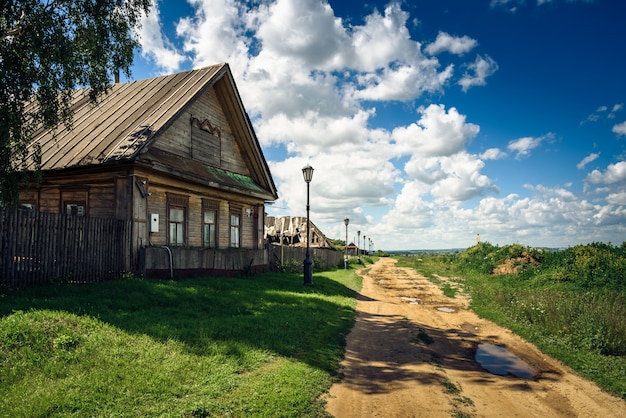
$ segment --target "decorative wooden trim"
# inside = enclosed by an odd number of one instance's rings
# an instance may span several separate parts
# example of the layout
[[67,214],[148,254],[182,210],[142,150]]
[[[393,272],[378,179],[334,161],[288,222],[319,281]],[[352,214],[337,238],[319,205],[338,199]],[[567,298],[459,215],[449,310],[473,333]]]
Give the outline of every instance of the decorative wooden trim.
[[188,196],[174,194],[167,192],[168,205],[178,206],[182,206],[186,207],[188,206],[189,198]]
[[201,120],[193,116],[189,119],[193,127],[194,123],[198,128],[207,132],[221,139],[221,130],[219,127],[213,126],[209,120],[205,119],[204,121],[199,121]]
[[219,202],[217,201],[203,198],[202,201],[202,208],[205,210],[212,210],[219,211]]

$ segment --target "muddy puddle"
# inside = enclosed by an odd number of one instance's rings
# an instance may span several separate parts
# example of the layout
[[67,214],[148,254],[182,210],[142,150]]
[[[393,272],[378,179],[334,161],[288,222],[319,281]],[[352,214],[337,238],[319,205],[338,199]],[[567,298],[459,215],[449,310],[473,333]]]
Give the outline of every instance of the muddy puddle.
[[518,357],[508,351],[505,347],[488,343],[479,344],[476,352],[475,359],[484,369],[493,374],[500,375],[511,375],[520,378],[530,378],[534,377],[536,373],[531,367]]

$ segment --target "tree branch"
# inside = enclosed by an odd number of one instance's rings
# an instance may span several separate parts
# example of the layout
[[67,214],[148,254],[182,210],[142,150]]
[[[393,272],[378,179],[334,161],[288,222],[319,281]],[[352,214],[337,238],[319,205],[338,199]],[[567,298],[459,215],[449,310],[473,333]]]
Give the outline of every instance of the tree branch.
[[2,35],[2,39],[4,39],[17,36],[21,34],[24,28],[22,24],[25,18],[25,11],[24,13],[23,9],[20,17],[13,27],[14,28],[6,28],[6,29]]

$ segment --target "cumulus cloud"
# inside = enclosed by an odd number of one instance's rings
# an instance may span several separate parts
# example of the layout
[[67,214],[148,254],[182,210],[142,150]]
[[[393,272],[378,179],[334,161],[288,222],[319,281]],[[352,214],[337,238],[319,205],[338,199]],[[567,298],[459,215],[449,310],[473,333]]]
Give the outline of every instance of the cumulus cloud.
[[179,53],[167,37],[163,35],[158,3],[154,3],[148,16],[144,14],[141,19],[141,26],[138,31],[139,41],[142,45],[141,54],[147,59],[156,63],[158,67],[161,67],[164,73],[171,73],[178,70],[183,62],[187,60],[185,56]]
[[422,157],[415,155],[406,163],[404,168],[407,175],[414,180],[429,186],[427,193],[439,202],[462,202],[485,194],[490,191],[499,192],[489,178],[480,172],[486,164],[476,155],[465,152],[460,152],[450,156],[428,157]]
[[626,136],[626,121],[622,122],[613,126],[612,131],[619,136]]
[[615,205],[626,206],[626,191],[620,191],[618,192],[609,194],[606,199],[608,203]]
[[621,161],[614,164],[609,165],[604,172],[596,169],[589,173],[586,179],[589,183],[596,185],[607,184],[611,184],[619,182],[626,182],[626,161]]
[[449,157],[444,157],[440,159],[440,165],[442,170],[446,175],[432,187],[431,193],[436,199],[446,201],[463,202],[475,197],[484,195],[488,190],[497,191],[497,188],[492,187],[491,180],[480,171],[484,168],[484,163],[476,156],[465,152],[461,152]]
[[478,45],[478,42],[466,35],[459,37],[452,36],[445,32],[439,32],[435,41],[432,43],[426,46],[425,51],[430,54],[433,55],[446,51],[453,54],[460,55],[464,54],[468,52]]
[[241,72],[246,67],[249,56],[249,50],[246,37],[247,23],[251,21],[251,17],[246,9],[234,0],[188,0],[195,10],[195,15],[183,18],[177,24],[177,35],[184,40],[183,49],[193,57],[193,65],[197,68],[221,62],[229,62],[236,72]]
[[466,122],[466,116],[461,114],[453,107],[446,111],[444,105],[430,105],[419,109],[421,116],[418,121],[407,126],[394,129],[392,135],[399,153],[421,154],[427,156],[448,156],[463,150],[466,143],[476,136],[480,129],[478,125]]
[[467,65],[467,71],[458,82],[464,92],[475,86],[482,86],[486,84],[486,78],[494,74],[498,69],[498,65],[491,57],[487,56],[483,57],[478,54],[474,62]]
[[[481,141],[480,127],[455,108],[440,103],[448,88],[460,85],[463,91],[486,84],[489,77],[499,70],[496,60],[485,54],[467,56],[478,47],[478,41],[466,35],[455,36],[441,30],[434,41],[424,45],[409,28],[413,21],[401,2],[390,2],[384,9],[371,11],[356,25],[335,16],[331,2],[320,0],[276,0],[244,2],[232,0],[187,0],[194,13],[176,22],[176,38],[168,39],[159,21],[158,2],[142,33],[143,52],[166,72],[176,72],[184,63],[198,67],[228,61],[262,147],[280,155],[268,161],[280,198],[268,211],[272,214],[302,215],[306,196],[300,168],[309,163],[316,169],[311,187],[311,218],[331,237],[345,236],[344,217],[351,218],[351,227],[369,230],[384,248],[445,248],[452,243],[472,245],[478,232],[486,240],[551,246],[556,236],[591,240],[603,228],[617,236],[626,236],[626,212],[618,208],[626,199],[620,186],[625,181],[626,169],[620,162],[588,174],[585,184],[595,186],[593,203],[576,198],[569,186],[557,187],[528,185],[529,196],[508,195],[500,198],[498,186],[489,176],[491,163],[512,156],[519,159],[528,156],[554,135],[513,139],[506,147],[486,149],[480,153],[469,153],[470,144]],[[410,110],[421,104],[414,115],[384,127],[377,125],[377,110],[397,105]],[[623,109],[621,104],[600,107],[591,114],[607,119]],[[515,11],[522,0],[491,0],[491,5]],[[581,170],[598,157],[592,153],[577,164]],[[612,128],[618,136],[626,135],[626,121]]]
[[341,65],[341,52],[349,48],[350,40],[343,26],[341,19],[335,17],[333,11],[328,3],[316,1],[297,0],[295,1],[278,1],[269,5],[260,22],[256,35],[263,45],[264,51],[282,56],[289,56],[302,61],[306,66],[320,68],[334,68]]

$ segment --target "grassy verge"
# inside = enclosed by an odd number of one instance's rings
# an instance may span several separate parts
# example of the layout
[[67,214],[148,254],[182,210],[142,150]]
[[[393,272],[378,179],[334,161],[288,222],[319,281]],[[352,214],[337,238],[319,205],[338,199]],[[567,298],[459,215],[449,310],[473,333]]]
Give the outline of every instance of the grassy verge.
[[519,335],[537,345],[541,350],[565,363],[585,377],[595,382],[605,390],[626,400],[626,294],[623,290],[604,287],[587,288],[554,279],[560,269],[551,265],[542,265],[518,275],[490,275],[484,267],[484,258],[468,260],[465,254],[454,256],[398,257],[398,265],[413,268],[425,275],[437,274],[455,278],[472,297],[471,307],[477,314],[510,329]]
[[360,288],[360,278],[351,270],[339,270],[314,274],[312,287],[303,287],[301,274],[270,274],[233,278],[200,278],[177,282],[133,279],[81,286],[58,285],[6,294],[0,297],[0,381],[0,416],[22,417],[43,416],[163,416],[182,417],[225,416],[325,416],[323,405],[318,399],[333,382],[344,351],[345,337],[354,321],[354,291]]

